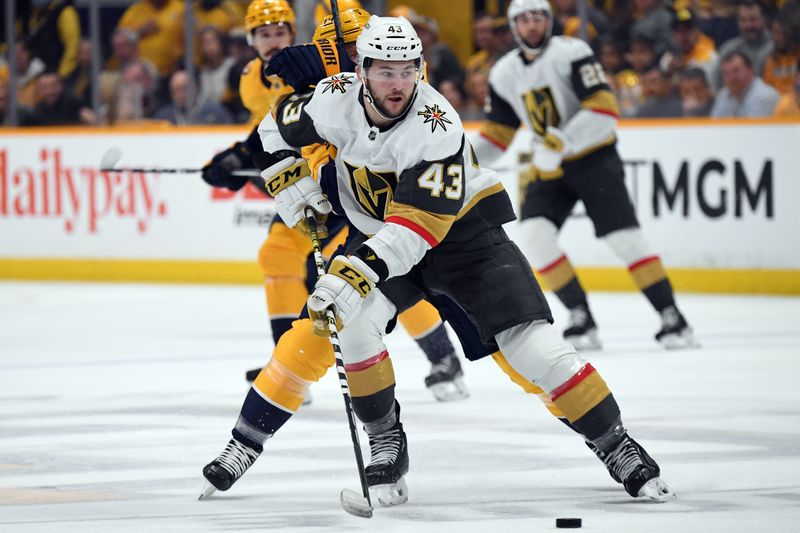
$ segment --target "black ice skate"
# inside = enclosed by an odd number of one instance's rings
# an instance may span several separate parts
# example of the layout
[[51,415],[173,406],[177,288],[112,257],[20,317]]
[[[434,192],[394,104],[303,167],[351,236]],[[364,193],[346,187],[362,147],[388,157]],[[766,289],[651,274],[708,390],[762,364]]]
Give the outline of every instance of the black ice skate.
[[655,337],[657,342],[667,349],[678,349],[696,347],[700,346],[694,339],[692,330],[685,319],[675,306],[671,306],[661,311],[662,327]]
[[371,496],[383,506],[392,506],[406,503],[408,499],[408,489],[403,476],[409,471],[409,461],[406,436],[403,430],[402,424],[398,421],[392,428],[385,432],[374,435],[369,435],[371,460],[365,470]]
[[439,361],[432,365],[430,373],[425,379],[425,385],[430,390],[437,400],[442,402],[459,400],[467,398],[469,394],[463,381],[463,374],[459,360],[455,354],[451,354],[446,356]]
[[203,468],[203,472],[206,482],[198,499],[202,500],[213,494],[216,490],[225,491],[231,487],[257,459],[261,452],[239,442],[232,438],[219,457],[214,460]]
[[[246,371],[246,382],[251,383],[256,379],[260,372],[261,372],[262,368],[257,368],[250,370]],[[307,405],[311,404],[313,399],[311,394],[309,390],[306,390],[302,404],[303,405]]]
[[568,326],[563,333],[565,340],[570,343],[579,351],[601,350],[601,345],[597,331],[597,327],[587,306],[580,305],[569,310],[569,319]]
[[660,477],[660,470],[657,464],[637,442],[625,434],[621,442],[609,451],[602,451],[590,446],[599,458],[603,461],[612,477],[618,482],[622,483],[626,491],[630,496],[661,502],[677,497]]

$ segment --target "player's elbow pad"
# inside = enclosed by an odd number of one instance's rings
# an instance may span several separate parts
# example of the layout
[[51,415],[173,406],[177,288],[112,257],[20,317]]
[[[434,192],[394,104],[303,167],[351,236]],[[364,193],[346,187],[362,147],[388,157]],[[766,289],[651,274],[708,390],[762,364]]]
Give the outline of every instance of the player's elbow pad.
[[601,113],[597,113],[588,109],[581,109],[576,114],[562,130],[569,140],[569,151],[573,154],[579,153],[587,149],[602,143],[610,138],[614,133],[617,123],[617,119],[613,116]]

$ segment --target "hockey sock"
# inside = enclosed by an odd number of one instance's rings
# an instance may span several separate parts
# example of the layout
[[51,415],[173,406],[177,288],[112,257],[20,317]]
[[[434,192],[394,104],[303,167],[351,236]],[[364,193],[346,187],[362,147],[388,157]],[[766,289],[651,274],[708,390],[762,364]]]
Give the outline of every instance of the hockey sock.
[[628,267],[632,277],[637,286],[643,293],[654,308],[659,312],[668,307],[675,305],[673,291],[662,263],[658,256],[650,256],[633,263]]
[[305,392],[310,384],[320,379],[334,362],[333,351],[329,341],[313,334],[310,318],[294,321],[291,329],[280,338],[270,361],[259,374],[250,389],[240,412],[233,434],[236,439],[248,445],[262,444],[280,428],[302,404]]
[[275,345],[276,345],[283,334],[290,329],[293,321],[297,319],[297,317],[287,318],[275,318],[271,317],[270,320],[271,330],[273,338]]
[[395,378],[392,363],[388,353],[385,349],[379,354],[363,361],[345,365],[349,385],[351,393],[353,410],[359,419],[366,424],[373,422],[384,416],[394,406],[395,398]]
[[455,349],[449,338],[444,324],[441,324],[425,336],[415,339],[417,343],[425,354],[431,364],[435,364],[445,358],[455,353]]
[[501,351],[492,353],[492,357],[496,363],[509,377],[512,381],[518,385],[527,393],[537,395],[542,402],[554,417],[564,420],[565,416],[551,400],[549,395],[531,381],[526,379],[509,365]]
[[566,255],[562,255],[559,259],[538,271],[546,288],[551,289],[566,308],[571,309],[580,306],[588,307],[586,294],[579,282],[577,278],[574,270]]
[[603,379],[590,363],[586,363],[582,368],[566,381],[551,392],[550,397],[552,401],[565,416],[568,421],[588,440],[593,441],[607,432],[620,419],[620,413],[618,405]]

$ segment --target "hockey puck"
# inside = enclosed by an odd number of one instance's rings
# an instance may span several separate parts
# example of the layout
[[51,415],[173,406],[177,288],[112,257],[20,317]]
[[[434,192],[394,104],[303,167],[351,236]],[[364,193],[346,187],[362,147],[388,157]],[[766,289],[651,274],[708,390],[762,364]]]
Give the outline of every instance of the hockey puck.
[[582,518],[556,518],[556,528],[582,528]]

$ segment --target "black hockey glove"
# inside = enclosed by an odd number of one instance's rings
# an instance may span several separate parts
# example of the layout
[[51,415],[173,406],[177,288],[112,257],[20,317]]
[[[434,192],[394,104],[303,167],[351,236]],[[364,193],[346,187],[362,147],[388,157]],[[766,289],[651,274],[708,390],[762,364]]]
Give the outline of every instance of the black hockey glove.
[[270,60],[266,73],[270,75],[277,75],[298,92],[303,92],[323,79],[340,72],[355,72],[355,66],[346,51],[344,44],[335,44],[330,41],[323,41],[309,44],[291,46],[281,50]]
[[248,178],[244,176],[234,176],[231,172],[247,167],[253,167],[250,151],[245,144],[240,142],[214,156],[210,162],[202,168],[202,178],[205,182],[214,187],[224,187],[232,191],[238,191],[248,182]]

